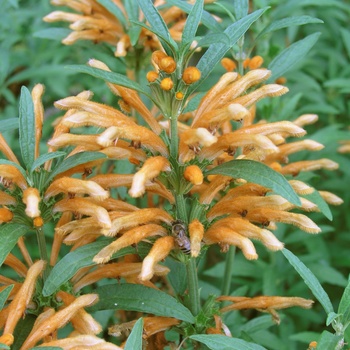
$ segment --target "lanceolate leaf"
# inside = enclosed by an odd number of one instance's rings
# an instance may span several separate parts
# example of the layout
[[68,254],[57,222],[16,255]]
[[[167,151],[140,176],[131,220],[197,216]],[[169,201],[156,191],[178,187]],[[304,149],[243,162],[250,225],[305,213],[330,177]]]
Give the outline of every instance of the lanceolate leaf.
[[98,152],[82,152],[74,154],[74,155],[63,160],[61,164],[57,167],[55,169],[50,175],[49,179],[48,177],[48,182],[50,181],[57,175],[72,168],[81,164],[104,158],[107,158],[105,154]]
[[182,35],[182,43],[184,44],[191,43],[194,39],[199,24],[202,17],[204,0],[197,0],[188,16]]
[[320,210],[325,216],[327,218],[330,220],[334,219],[333,218],[332,213],[328,205],[319,193],[319,192],[315,190],[313,193],[306,195],[302,196],[305,198],[316,204]]
[[31,95],[28,89],[24,85],[21,89],[21,93],[19,105],[19,143],[22,156],[25,166],[29,169],[34,161],[35,143],[35,124],[34,107]]
[[[124,4],[129,20],[132,20],[137,21],[139,18],[139,7],[137,1],[126,1]],[[130,38],[131,44],[131,45],[135,45],[137,42],[141,31],[141,27],[137,26],[135,26],[131,24],[132,25],[129,25],[128,33]]]
[[19,126],[19,118],[11,118],[3,120],[2,120],[0,124],[0,132],[2,133],[8,131],[14,130],[18,128]]
[[10,285],[8,286],[0,292],[0,310],[2,310],[7,299],[10,293],[14,286],[15,285]]
[[242,18],[248,14],[249,4],[249,0],[235,0],[233,3],[235,15],[236,15],[236,19],[238,20]]
[[113,72],[109,72],[101,69],[85,66],[87,65],[73,65],[71,66],[67,66],[68,69],[71,69],[82,73],[86,73],[98,78],[102,79],[108,82],[129,88],[147,95],[146,91],[137,83],[133,81],[125,76],[121,74]]
[[[53,268],[45,282],[43,290],[43,295],[48,296],[54,293],[59,287],[70,279],[79,269],[83,267],[95,265],[93,261],[93,257],[110,242],[105,240],[92,243],[81,247],[69,253],[62,258]],[[118,256],[118,257],[133,253],[135,252],[135,248],[128,248],[122,249],[115,254],[114,257]]]
[[342,318],[342,323],[345,324],[350,321],[349,315],[350,301],[350,278],[341,298],[341,300],[338,309],[338,313],[343,315]]
[[127,340],[125,345],[124,350],[142,350],[142,345],[143,325],[143,318],[140,318],[135,324],[133,327],[132,331],[129,336]]
[[305,38],[294,43],[284,50],[269,64],[268,69],[272,71],[272,75],[269,80],[273,80],[279,77],[285,73],[293,67],[297,63],[306,56],[309,51],[314,45],[318,39],[320,33],[315,33],[310,35]]
[[194,323],[194,318],[190,311],[177,300],[166,293],[152,288],[141,285],[133,284],[116,284],[114,285],[107,285],[100,287],[95,290],[99,295],[99,302],[90,308],[95,311],[100,310],[104,310],[115,309],[144,312],[160,316],[173,317],[183,321]]
[[229,350],[227,349],[234,350],[265,350],[267,349],[257,344],[252,343],[239,339],[235,338],[231,338],[223,335],[191,335],[190,339],[200,342],[204,344],[209,348],[213,350]]
[[139,5],[146,18],[148,22],[152,27],[152,29],[162,37],[164,37],[169,44],[174,48],[177,49],[177,45],[175,41],[171,38],[168,28],[163,19],[157,10],[154,6],[152,1],[150,0],[138,0]]
[[14,223],[8,223],[5,225],[1,225],[0,228],[0,266],[2,265],[7,256],[11,251],[13,249],[19,238],[27,232],[27,228],[26,226]]
[[304,15],[302,16],[297,16],[289,17],[278,20],[275,21],[270,24],[261,32],[260,32],[259,36],[287,27],[294,26],[303,25],[311,23],[324,23],[323,21],[317,18],[309,16]]
[[219,174],[236,178],[241,178],[246,180],[263,186],[272,189],[276,193],[280,195],[295,205],[301,205],[299,198],[283,175],[280,174],[264,164],[256,161],[241,159],[243,160],[233,160],[222,164],[212,169],[206,173],[206,175],[215,174]]
[[72,30],[65,28],[60,28],[50,27],[52,28],[48,28],[37,31],[33,33],[33,36],[39,38],[48,39],[57,41],[61,41],[62,40],[69,35],[72,31]]
[[340,335],[333,334],[327,331],[323,331],[319,340],[317,343],[317,349],[328,350],[333,350],[338,348],[336,347],[338,343],[342,338],[342,336]]
[[127,26],[126,19],[124,14],[118,6],[111,0],[97,0],[97,2],[101,4],[104,7],[118,19],[122,24],[125,28]]
[[230,39],[228,44],[222,43],[215,43],[209,46],[209,47],[205,53],[198,62],[197,67],[201,72],[201,79],[196,83],[190,86],[188,93],[189,94],[193,92],[209,75],[216,65],[222,58],[225,54],[238,40],[249,28],[263,13],[266,9],[266,8],[254,12],[229,26],[224,32]]
[[327,294],[324,290],[319,282],[312,272],[305,266],[303,262],[300,261],[298,257],[297,257],[291,252],[285,248],[282,251],[282,252],[289,262],[303,279],[311,291],[321,304],[327,314],[334,312],[333,307],[329,298]]
[[35,160],[30,170],[32,172],[46,162],[46,161],[66,155],[66,153],[61,151],[56,151],[58,152],[47,153],[40,156]]

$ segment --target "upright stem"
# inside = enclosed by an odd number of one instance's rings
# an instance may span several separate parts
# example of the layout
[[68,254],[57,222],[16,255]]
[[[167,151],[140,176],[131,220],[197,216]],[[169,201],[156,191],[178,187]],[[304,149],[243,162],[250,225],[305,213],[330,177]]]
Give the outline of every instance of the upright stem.
[[39,248],[40,258],[46,262],[47,264],[43,274],[43,276],[44,282],[48,276],[49,271],[48,266],[49,260],[47,251],[46,246],[46,242],[44,233],[42,229],[41,228],[37,228],[36,231],[37,240]]
[[187,272],[188,290],[189,294],[190,304],[189,306],[191,311],[194,316],[197,316],[199,313],[201,308],[200,305],[200,300],[198,282],[197,268],[196,263],[196,259],[194,258],[190,258],[186,266]]
[[234,262],[235,252],[236,248],[234,246],[230,246],[229,250],[226,256],[225,263],[225,267],[223,283],[222,288],[222,295],[229,295],[230,291],[230,287],[232,278],[233,260]]
[[179,140],[178,139],[178,134],[177,119],[175,116],[171,116],[173,117],[170,117],[170,136],[171,140],[170,149],[170,155],[175,159],[179,158],[178,157],[178,144]]

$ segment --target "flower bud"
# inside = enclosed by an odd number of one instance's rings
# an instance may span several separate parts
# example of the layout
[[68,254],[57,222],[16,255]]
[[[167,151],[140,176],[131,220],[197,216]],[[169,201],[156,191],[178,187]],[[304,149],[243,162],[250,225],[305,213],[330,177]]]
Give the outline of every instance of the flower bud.
[[249,65],[249,67],[251,70],[259,68],[263,63],[264,61],[262,57],[260,56],[255,56],[250,60]]
[[231,72],[236,69],[236,65],[235,63],[232,59],[228,58],[227,59],[226,57],[221,60],[221,64],[227,72]]
[[13,217],[13,214],[9,209],[5,208],[0,208],[0,223],[3,223],[11,221]]
[[198,68],[194,67],[188,67],[184,70],[183,74],[182,79],[186,84],[190,84],[194,83],[200,79],[201,75],[201,73]]
[[159,76],[157,72],[153,71],[149,71],[146,76],[146,77],[148,81],[148,82],[152,83],[156,81],[157,80]]
[[172,89],[174,84],[172,80],[170,79],[172,78],[165,78],[162,80],[160,85],[163,90],[168,91]]
[[158,50],[152,53],[152,61],[158,66],[159,66],[161,59],[165,58],[166,57],[168,56],[162,51]]
[[159,69],[167,73],[172,73],[175,71],[176,67],[176,63],[174,59],[172,57],[169,56],[162,58],[159,63]]
[[199,185],[203,183],[203,174],[200,168],[196,165],[191,165],[185,168],[184,175],[185,179],[190,182],[194,185]]

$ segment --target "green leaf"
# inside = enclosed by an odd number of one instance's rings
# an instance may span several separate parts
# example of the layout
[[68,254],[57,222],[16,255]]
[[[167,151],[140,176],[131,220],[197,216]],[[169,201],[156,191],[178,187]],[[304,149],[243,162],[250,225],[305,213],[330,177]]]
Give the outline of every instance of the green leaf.
[[315,204],[317,205],[320,210],[325,216],[327,219],[332,220],[333,218],[332,212],[331,211],[328,205],[319,193],[319,192],[315,190],[313,193],[307,195],[303,195],[303,197],[309,200]]
[[161,16],[153,4],[154,3],[150,0],[138,0],[139,5],[146,18],[148,22],[152,27],[156,34],[157,34],[161,35],[159,36],[165,38],[167,44],[168,44],[176,50],[177,50],[177,45],[170,35],[169,31],[166,24]]
[[222,43],[228,45],[230,39],[229,38],[225,33],[210,33],[212,34],[208,34],[201,38],[198,38],[198,42],[197,47],[201,47],[201,48],[210,46],[211,44],[218,43]]
[[341,33],[341,36],[347,53],[349,60],[350,58],[350,31],[348,29],[342,28],[340,29]]
[[30,91],[24,86],[21,89],[21,93],[19,105],[19,143],[22,156],[25,165],[27,169],[30,169],[34,161],[35,143],[35,124],[34,107]]
[[334,312],[332,312],[327,315],[326,326],[329,326],[333,321],[339,317],[339,315]]
[[10,350],[10,347],[9,346],[2,343],[0,343],[0,349],[3,350],[3,349]]
[[[220,25],[216,19],[209,13],[207,11],[203,10],[202,14],[201,23],[208,28],[214,32],[221,32],[222,30],[221,26]],[[188,14],[190,13],[193,7],[193,6],[185,1],[171,0],[167,0],[167,3],[173,6],[175,6],[179,8]]]
[[87,65],[72,65],[70,66],[66,66],[66,68],[71,69],[77,72],[86,73],[93,76],[114,84],[116,84],[124,87],[129,88],[144,94],[147,95],[147,93],[142,87],[142,86],[128,78],[124,75],[118,73],[106,71],[101,69],[85,66]]
[[26,172],[18,163],[4,159],[0,159],[0,164],[2,164],[11,165],[15,167],[20,171],[24,178],[27,178],[27,176]]
[[301,16],[295,16],[289,17],[274,21],[266,27],[259,33],[258,37],[274,31],[292,26],[296,26],[308,24],[313,23],[324,23],[323,21],[317,18],[305,15]]
[[178,296],[179,295],[183,295],[187,287],[187,275],[186,268],[184,264],[175,260],[170,257],[168,257],[165,262],[165,266],[169,267],[170,271],[167,277],[172,287]]
[[35,160],[30,170],[30,172],[32,172],[37,168],[39,167],[47,161],[56,158],[61,157],[66,155],[66,153],[62,151],[56,151],[58,152],[47,153],[40,156]]
[[335,350],[338,343],[342,338],[342,336],[340,335],[333,334],[327,331],[323,331],[319,340],[317,344],[317,349],[322,350]]
[[8,286],[0,292],[0,310],[2,310],[9,295],[14,286],[15,285],[10,285]]
[[96,1],[104,7],[120,21],[125,28],[127,26],[127,22],[124,14],[118,6],[111,0],[98,0]]
[[107,158],[105,154],[99,152],[95,152],[85,151],[87,152],[83,152],[77,153],[63,160],[61,164],[55,168],[55,169],[50,175],[47,181],[48,182],[50,182],[55,176],[72,168],[81,164],[87,163],[96,160],[100,159]]
[[272,71],[272,75],[269,80],[273,80],[281,76],[293,67],[297,63],[304,58],[317,41],[321,33],[317,32],[310,35],[305,38],[294,43],[287,48],[282,51],[279,55],[275,57],[269,65],[268,69]]
[[2,133],[7,131],[11,131],[17,129],[19,126],[19,118],[11,118],[3,120],[2,120],[0,124],[0,132]]
[[248,14],[249,5],[249,1],[247,0],[235,0],[233,3],[235,16],[237,20],[241,19],[242,18]]
[[124,347],[124,350],[142,350],[142,345],[143,325],[143,318],[140,318],[135,324],[133,327],[132,331],[127,339],[126,343]]
[[27,227],[26,226],[15,223],[6,223],[5,225],[1,225],[0,228],[0,266],[2,265],[7,256],[12,250],[16,244],[19,238],[24,235],[27,231]]
[[37,317],[31,314],[26,314],[24,318],[21,318],[17,324],[13,336],[14,334],[14,342],[11,347],[11,350],[18,350],[22,349],[22,345],[27,338],[33,327],[35,321]]
[[265,315],[267,316],[260,316],[253,319],[247,322],[241,327],[241,331],[251,334],[262,330],[265,330],[275,325],[274,321],[270,315]]
[[[139,17],[139,7],[137,3],[137,1],[126,1],[124,4],[129,20],[132,20],[137,21]],[[131,44],[131,45],[135,46],[137,42],[141,31],[141,27],[130,24],[129,28],[128,29],[128,34],[130,38]]]
[[305,266],[303,262],[300,261],[298,257],[297,257],[291,252],[285,248],[282,251],[282,252],[289,262],[303,279],[306,284],[310,289],[313,294],[321,304],[327,314],[334,312],[334,310],[330,300],[327,294],[324,290],[319,282],[312,272]]
[[112,309],[143,312],[160,316],[173,317],[186,322],[194,323],[194,317],[188,309],[173,297],[166,293],[146,286],[134,284],[117,284],[115,285],[105,285],[96,289],[95,292],[99,294],[99,302],[90,308],[88,309],[95,311]]
[[350,305],[350,277],[348,280],[348,283],[342,295],[338,309],[338,313],[343,315],[342,320],[343,325],[349,322],[350,320],[350,316],[348,313]]
[[[91,266],[95,265],[92,259],[102,249],[111,242],[104,240],[102,241],[98,241],[81,247],[71,252],[66,255],[54,266],[45,282],[44,287],[42,293],[44,296],[48,296],[52,294],[63,284],[73,277],[78,270],[83,267]],[[136,252],[134,248],[129,247],[120,250],[115,255],[114,253],[113,258],[122,256]]]
[[235,338],[231,338],[223,335],[193,335],[188,338],[200,342],[204,344],[208,347],[213,350],[265,350],[267,349],[257,344],[247,342],[243,340]]
[[229,26],[224,32],[229,38],[229,43],[215,43],[209,46],[207,50],[198,62],[197,67],[201,72],[201,76],[200,80],[196,83],[190,86],[187,94],[189,95],[207,78],[214,68],[218,62],[222,59],[225,54],[238,40],[249,28],[263,13],[267,8],[265,8],[254,12]]
[[182,44],[185,45],[192,42],[194,39],[200,22],[202,17],[204,0],[197,0],[193,6],[191,12],[190,12],[186,21],[184,29],[182,35]]
[[58,41],[62,41],[65,38],[71,33],[72,33],[72,30],[65,28],[59,28],[52,27],[54,28],[49,28],[40,30],[33,33],[33,36],[38,38],[54,40]]
[[293,204],[300,205],[300,199],[284,176],[262,163],[256,161],[240,159],[242,160],[233,160],[222,164],[205,173],[206,175],[215,174],[219,174],[232,177],[237,179],[241,178],[246,180],[263,186],[269,188],[286,199]]

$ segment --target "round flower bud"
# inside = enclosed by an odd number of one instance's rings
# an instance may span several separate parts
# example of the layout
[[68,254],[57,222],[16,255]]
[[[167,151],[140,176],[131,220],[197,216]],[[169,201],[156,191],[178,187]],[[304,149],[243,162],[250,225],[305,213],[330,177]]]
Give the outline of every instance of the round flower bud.
[[146,76],[146,77],[148,81],[149,82],[151,83],[157,80],[159,76],[159,74],[157,72],[153,71],[149,71]]
[[226,57],[221,60],[221,64],[227,72],[230,72],[236,69],[236,65],[234,61],[232,59],[228,58],[227,59]]
[[34,218],[33,223],[34,227],[38,227],[38,228],[43,226],[44,222],[45,221],[41,218],[43,217],[37,216],[39,217]]
[[3,223],[11,221],[13,217],[13,214],[9,209],[5,208],[0,208],[0,223]]
[[163,72],[169,73],[169,74],[174,72],[176,68],[176,63],[174,59],[172,57],[168,56],[166,57],[161,59],[158,66],[159,66],[160,70],[165,71]]
[[251,59],[249,63],[249,67],[251,70],[259,68],[263,63],[264,61],[262,57],[260,56],[255,56],[252,58]]
[[155,64],[159,66],[160,60],[166,57],[168,57],[163,51],[157,50],[152,53],[152,60]]
[[184,70],[183,74],[182,79],[186,84],[190,84],[194,83],[200,79],[201,75],[201,73],[198,68],[194,67],[188,67]]
[[171,90],[174,84],[172,80],[170,79],[172,78],[165,78],[161,81],[160,85],[163,90],[167,91]]
[[184,172],[184,178],[188,181],[192,183],[194,185],[199,185],[203,183],[203,174],[200,168],[196,165],[191,165],[187,167],[186,168]]
[[184,98],[184,94],[180,91],[176,92],[175,96],[177,100],[182,100]]

